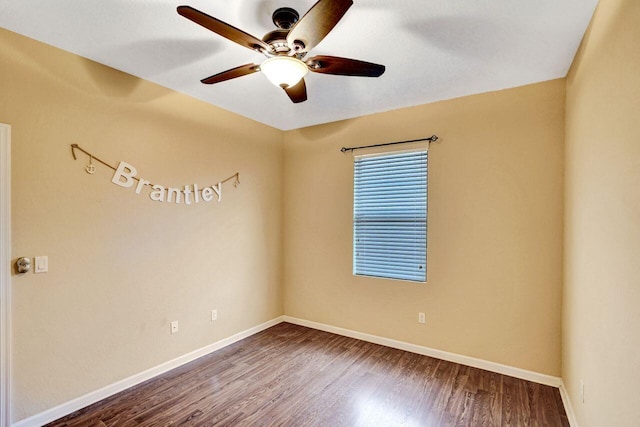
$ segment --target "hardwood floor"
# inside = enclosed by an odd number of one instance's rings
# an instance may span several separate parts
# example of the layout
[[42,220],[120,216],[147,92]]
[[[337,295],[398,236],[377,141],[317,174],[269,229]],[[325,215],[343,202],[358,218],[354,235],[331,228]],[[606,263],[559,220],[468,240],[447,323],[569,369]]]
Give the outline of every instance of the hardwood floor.
[[282,322],[271,328],[67,416],[47,426],[319,426],[404,426],[408,427],[455,426],[569,426],[558,389],[482,370]]

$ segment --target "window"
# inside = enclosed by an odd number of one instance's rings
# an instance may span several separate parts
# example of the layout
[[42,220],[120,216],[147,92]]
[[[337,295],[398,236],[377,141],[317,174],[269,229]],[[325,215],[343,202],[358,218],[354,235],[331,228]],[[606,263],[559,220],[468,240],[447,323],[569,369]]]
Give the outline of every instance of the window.
[[427,206],[427,150],[420,151],[398,152],[373,155],[356,156],[354,166],[354,274],[358,275],[426,282]]

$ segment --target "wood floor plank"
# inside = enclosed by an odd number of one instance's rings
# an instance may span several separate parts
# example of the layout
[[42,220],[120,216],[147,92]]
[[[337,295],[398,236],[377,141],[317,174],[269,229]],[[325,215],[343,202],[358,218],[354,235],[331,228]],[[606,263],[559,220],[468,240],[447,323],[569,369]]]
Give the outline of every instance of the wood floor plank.
[[410,427],[473,426],[569,426],[558,389],[478,369],[286,323],[282,323],[51,423],[49,427],[218,426],[350,426],[401,426]]

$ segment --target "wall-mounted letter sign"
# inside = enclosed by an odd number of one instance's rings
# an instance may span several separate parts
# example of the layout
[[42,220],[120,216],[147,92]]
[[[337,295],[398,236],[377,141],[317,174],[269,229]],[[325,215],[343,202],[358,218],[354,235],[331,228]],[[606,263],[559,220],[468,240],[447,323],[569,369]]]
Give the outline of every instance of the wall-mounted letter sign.
[[85,170],[92,175],[95,171],[95,167],[92,162],[94,160],[112,169],[114,172],[112,179],[112,183],[124,188],[132,188],[135,184],[135,193],[140,195],[144,186],[148,186],[152,189],[149,194],[150,199],[154,201],[172,203],[181,203],[183,202],[187,205],[196,204],[201,202],[209,202],[215,199],[219,203],[222,199],[222,184],[233,179],[233,184],[235,188],[239,183],[239,172],[226,179],[215,184],[201,188],[197,184],[185,185],[181,188],[171,187],[155,184],[143,178],[137,176],[137,169],[132,165],[121,160],[116,168],[89,153],[75,144],[71,144],[73,159],[77,159],[75,151],[77,149],[89,156],[89,164]]

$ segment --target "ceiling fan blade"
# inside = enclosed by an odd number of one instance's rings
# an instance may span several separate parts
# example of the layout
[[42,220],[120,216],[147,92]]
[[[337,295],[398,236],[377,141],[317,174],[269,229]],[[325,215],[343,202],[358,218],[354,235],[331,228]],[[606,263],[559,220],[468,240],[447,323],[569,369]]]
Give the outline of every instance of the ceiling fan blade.
[[230,40],[252,50],[261,51],[267,51],[271,48],[265,42],[233,26],[204,13],[189,6],[177,6],[177,12],[182,16]]
[[258,65],[254,64],[246,64],[211,76],[201,80],[202,83],[207,84],[213,84],[228,80],[247,75],[254,73],[260,70]]
[[385,72],[385,67],[386,66],[353,59],[330,56],[319,55],[308,59],[306,62],[310,71],[321,73],[339,75],[369,77],[378,77]]
[[319,0],[312,7],[292,28],[287,36],[287,42],[297,53],[307,52],[323,40],[326,35],[332,30],[342,17],[353,4],[353,0]]
[[303,78],[302,80],[294,86],[285,88],[284,89],[287,94],[293,103],[299,103],[307,100],[306,84]]

